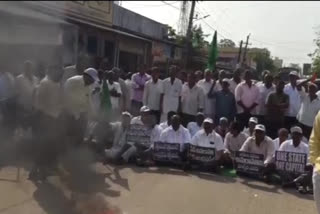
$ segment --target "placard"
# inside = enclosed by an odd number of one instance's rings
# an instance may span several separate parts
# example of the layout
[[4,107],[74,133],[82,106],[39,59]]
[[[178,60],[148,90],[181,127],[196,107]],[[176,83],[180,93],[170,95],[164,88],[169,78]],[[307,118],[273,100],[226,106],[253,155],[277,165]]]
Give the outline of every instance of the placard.
[[131,125],[127,132],[126,136],[128,144],[132,143],[136,143],[141,144],[147,147],[149,147],[151,142],[150,141],[152,129],[148,129],[148,128],[142,125],[134,124],[135,125]]
[[251,174],[260,174],[262,169],[264,166],[264,155],[260,154],[249,153],[247,152],[236,151],[235,153],[236,171]]
[[181,161],[180,152],[180,144],[178,143],[173,143],[159,142],[155,142],[154,145],[153,158],[155,161],[166,162],[177,162]]
[[283,172],[298,174],[301,174],[305,172],[305,168],[307,161],[307,155],[303,153],[288,152],[282,151],[276,151],[275,158],[276,165],[276,169]]
[[197,146],[190,144],[188,144],[188,159],[189,159],[191,163],[198,164],[206,164],[211,162],[215,160],[215,148],[210,148]]

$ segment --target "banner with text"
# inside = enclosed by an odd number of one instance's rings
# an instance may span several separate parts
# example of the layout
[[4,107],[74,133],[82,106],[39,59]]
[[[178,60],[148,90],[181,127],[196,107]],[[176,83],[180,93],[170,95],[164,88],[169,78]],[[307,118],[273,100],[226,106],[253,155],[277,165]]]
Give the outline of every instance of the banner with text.
[[215,150],[214,148],[210,148],[197,146],[190,144],[188,144],[188,159],[189,159],[191,163],[198,164],[207,164],[215,160]]
[[236,171],[247,173],[250,174],[260,174],[262,169],[264,166],[264,156],[261,154],[257,154],[245,152],[238,151],[235,153]]
[[181,161],[180,152],[180,144],[178,143],[170,143],[160,142],[156,142],[154,143],[154,147],[153,156],[154,160],[162,162],[177,162]]
[[281,151],[276,151],[275,159],[276,163],[276,168],[277,170],[289,173],[292,173],[301,174],[305,172],[305,167],[307,163],[307,155],[302,153],[298,153]]
[[149,147],[151,142],[150,141],[151,132],[152,130],[142,125],[140,125],[134,124],[136,125],[131,125],[128,131],[126,136],[127,138],[127,142],[130,143],[139,144],[144,146]]

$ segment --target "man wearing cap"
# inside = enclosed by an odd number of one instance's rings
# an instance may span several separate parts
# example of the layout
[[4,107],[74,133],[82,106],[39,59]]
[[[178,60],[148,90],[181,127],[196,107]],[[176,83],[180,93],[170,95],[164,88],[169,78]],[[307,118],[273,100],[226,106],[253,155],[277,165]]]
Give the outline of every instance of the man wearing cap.
[[181,97],[181,111],[183,115],[182,118],[182,124],[186,127],[189,122],[195,121],[195,117],[198,112],[202,112],[203,111],[204,103],[204,94],[202,89],[196,85],[195,78],[195,74],[191,73],[188,76],[188,83],[185,83],[182,88]]
[[150,122],[151,114],[151,110],[146,106],[142,106],[140,109],[140,116],[133,117],[131,121],[131,124],[133,125],[137,124],[135,125],[144,125],[149,123]]
[[163,92],[161,96],[161,100],[160,103],[162,112],[161,121],[165,121],[167,117],[168,112],[172,111],[177,112],[180,105],[181,99],[181,97],[182,83],[180,79],[176,78],[177,72],[177,67],[172,65],[169,69],[169,77],[163,80]]
[[215,91],[219,91],[222,90],[222,84],[223,80],[227,77],[226,71],[224,70],[220,70],[218,76],[218,80],[215,81],[214,89]]
[[266,111],[265,120],[267,128],[267,135],[271,137],[272,138],[276,138],[278,130],[283,127],[284,127],[285,117],[285,113],[289,106],[289,96],[283,92],[285,83],[284,82],[280,80],[277,85],[276,87],[276,91],[269,94],[266,100]]
[[275,151],[274,146],[274,144],[271,138],[267,137],[265,133],[266,133],[265,126],[261,124],[257,124],[255,127],[254,137],[249,137],[244,143],[241,148],[240,151],[257,154],[262,154],[264,157],[264,163],[265,167],[264,172],[265,175],[269,173],[271,169],[271,165]]
[[318,89],[317,85],[313,83],[309,83],[308,88],[308,93],[304,92],[301,87],[301,84],[298,85],[297,88],[300,94],[301,104],[297,117],[297,119],[303,131],[303,135],[308,139],[309,139],[312,129],[315,118],[317,114],[320,109],[320,100],[316,93]]
[[151,109],[152,113],[156,116],[157,122],[158,123],[160,122],[160,118],[161,114],[160,109],[161,93],[162,95],[163,89],[162,80],[159,79],[160,73],[160,71],[158,67],[155,67],[151,68],[151,73],[152,79],[146,82],[143,97],[143,104]]
[[204,79],[200,80],[197,84],[203,90],[204,94],[204,113],[206,117],[208,117],[213,118],[215,111],[215,99],[210,99],[208,96],[208,94],[212,85],[213,85],[214,81],[212,78],[212,72],[208,69],[206,69],[205,72],[204,77],[205,75]]
[[83,140],[83,135],[86,128],[88,115],[90,111],[90,99],[92,95],[96,90],[92,86],[99,80],[97,71],[93,68],[89,68],[84,71],[83,75],[77,75],[70,78],[65,82],[64,87],[64,97],[65,105],[68,116],[68,135],[74,140],[70,140],[75,144],[80,144]]
[[189,130],[191,137],[193,137],[198,131],[202,129],[203,125],[203,122],[205,118],[203,113],[202,112],[198,112],[196,116],[196,121],[194,122],[189,122],[187,126],[188,131]]
[[240,83],[237,87],[235,91],[235,97],[237,104],[237,119],[243,127],[248,123],[250,117],[257,114],[257,108],[259,101],[259,90],[257,86],[253,83],[252,79],[252,75],[251,71],[247,70],[245,73],[244,82]]
[[[290,129],[292,139],[286,141],[282,143],[279,149],[279,151],[291,152],[296,153],[301,153],[307,155],[307,159],[308,161],[309,150],[309,146],[305,143],[302,140],[303,133],[301,128],[297,126],[295,126]],[[295,173],[280,173],[284,182],[292,182],[298,177],[300,176]],[[309,179],[305,177],[306,183],[307,186],[309,182],[309,187],[310,189],[311,178],[313,167],[309,164],[307,164],[305,168],[307,174],[306,174]],[[306,191],[301,185],[298,190],[301,191]]]
[[191,144],[194,145],[202,147],[210,148],[214,148],[216,157],[214,162],[209,164],[213,164],[214,167],[218,167],[221,163],[221,160],[224,149],[224,146],[222,137],[214,131],[214,123],[212,119],[210,118],[206,118],[203,123],[203,129],[199,131],[192,137]]
[[251,137],[252,135],[253,137],[254,131],[255,126],[258,124],[258,119],[255,117],[251,117],[249,120],[248,127],[244,129],[244,131],[243,132],[247,135]]
[[221,117],[223,118],[220,118],[218,126],[216,126],[215,130],[223,139],[223,141],[225,137],[229,130],[229,122],[227,118],[225,117]]
[[236,114],[236,104],[234,95],[230,92],[229,87],[229,80],[226,78],[222,80],[222,90],[218,91],[214,91],[212,86],[208,94],[209,99],[210,98],[214,98],[215,100],[215,123],[217,124],[222,117],[226,117],[229,121],[233,121]]
[[264,75],[264,79],[263,83],[258,85],[259,91],[260,92],[258,109],[257,110],[257,114],[260,121],[260,122],[264,124],[264,120],[266,112],[265,107],[266,103],[266,99],[270,93],[275,91],[275,87],[273,84],[273,76],[269,73],[268,73]]
[[288,129],[297,123],[297,119],[296,118],[299,111],[301,105],[301,101],[300,94],[297,88],[297,80],[299,79],[299,75],[297,71],[292,71],[289,73],[290,83],[286,84],[285,88],[284,89],[284,93],[286,93],[289,97],[289,107],[287,112],[286,113],[285,124],[287,129]]
[[179,143],[180,145],[180,151],[183,153],[185,153],[185,148],[186,150],[185,144],[190,143],[191,141],[191,137],[189,132],[188,129],[184,128],[181,124],[180,116],[178,115],[173,115],[171,119],[171,126],[170,126],[161,132],[160,139],[161,142],[170,143]]

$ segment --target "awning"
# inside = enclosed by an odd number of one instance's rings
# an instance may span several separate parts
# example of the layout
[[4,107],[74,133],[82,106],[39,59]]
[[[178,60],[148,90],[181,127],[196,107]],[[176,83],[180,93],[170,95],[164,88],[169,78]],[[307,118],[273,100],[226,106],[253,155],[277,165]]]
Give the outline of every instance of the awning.
[[30,8],[19,2],[7,1],[9,2],[1,1],[0,2],[0,12],[2,13],[6,13],[11,15],[34,19],[41,21],[58,24],[66,25],[75,27],[74,25],[56,17],[50,16],[39,11],[34,10]]

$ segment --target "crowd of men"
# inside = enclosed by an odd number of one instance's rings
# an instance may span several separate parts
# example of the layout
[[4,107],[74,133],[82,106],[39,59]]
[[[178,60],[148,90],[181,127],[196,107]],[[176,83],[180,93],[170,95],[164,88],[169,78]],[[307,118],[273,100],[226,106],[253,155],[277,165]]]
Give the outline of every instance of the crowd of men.
[[[286,83],[268,71],[263,72],[261,81],[253,80],[251,71],[238,69],[233,72],[233,78],[227,79],[225,70],[215,71],[208,70],[185,73],[176,66],[169,67],[167,78],[159,79],[163,74],[158,67],[149,68],[140,66],[135,74],[125,73],[118,68],[106,69],[102,64],[99,68],[72,66],[64,68],[56,64],[47,66],[45,78],[40,79],[33,74],[33,62],[25,61],[21,75],[15,77],[4,69],[0,71],[0,92],[2,124],[6,127],[6,135],[11,136],[15,128],[20,127],[27,129],[31,127],[37,152],[34,170],[29,174],[32,179],[46,177],[46,167],[54,162],[58,154],[74,146],[82,145],[84,139],[102,146],[105,161],[122,162],[134,161],[139,165],[152,162],[150,156],[155,142],[179,143],[182,155],[185,151],[184,145],[189,144],[216,149],[216,166],[233,167],[235,151],[241,151],[264,155],[265,171],[267,176],[274,168],[275,151],[285,151],[309,154],[308,142],[316,115],[320,109],[320,100],[317,95],[318,87],[309,80],[299,81],[299,74],[293,70],[290,74],[290,82]],[[127,143],[126,134],[130,127],[135,124],[145,126],[151,129],[150,146]],[[111,138],[112,142],[108,149],[104,147]],[[218,78],[214,79],[214,73],[218,73]],[[312,171],[309,164],[308,172]]]

